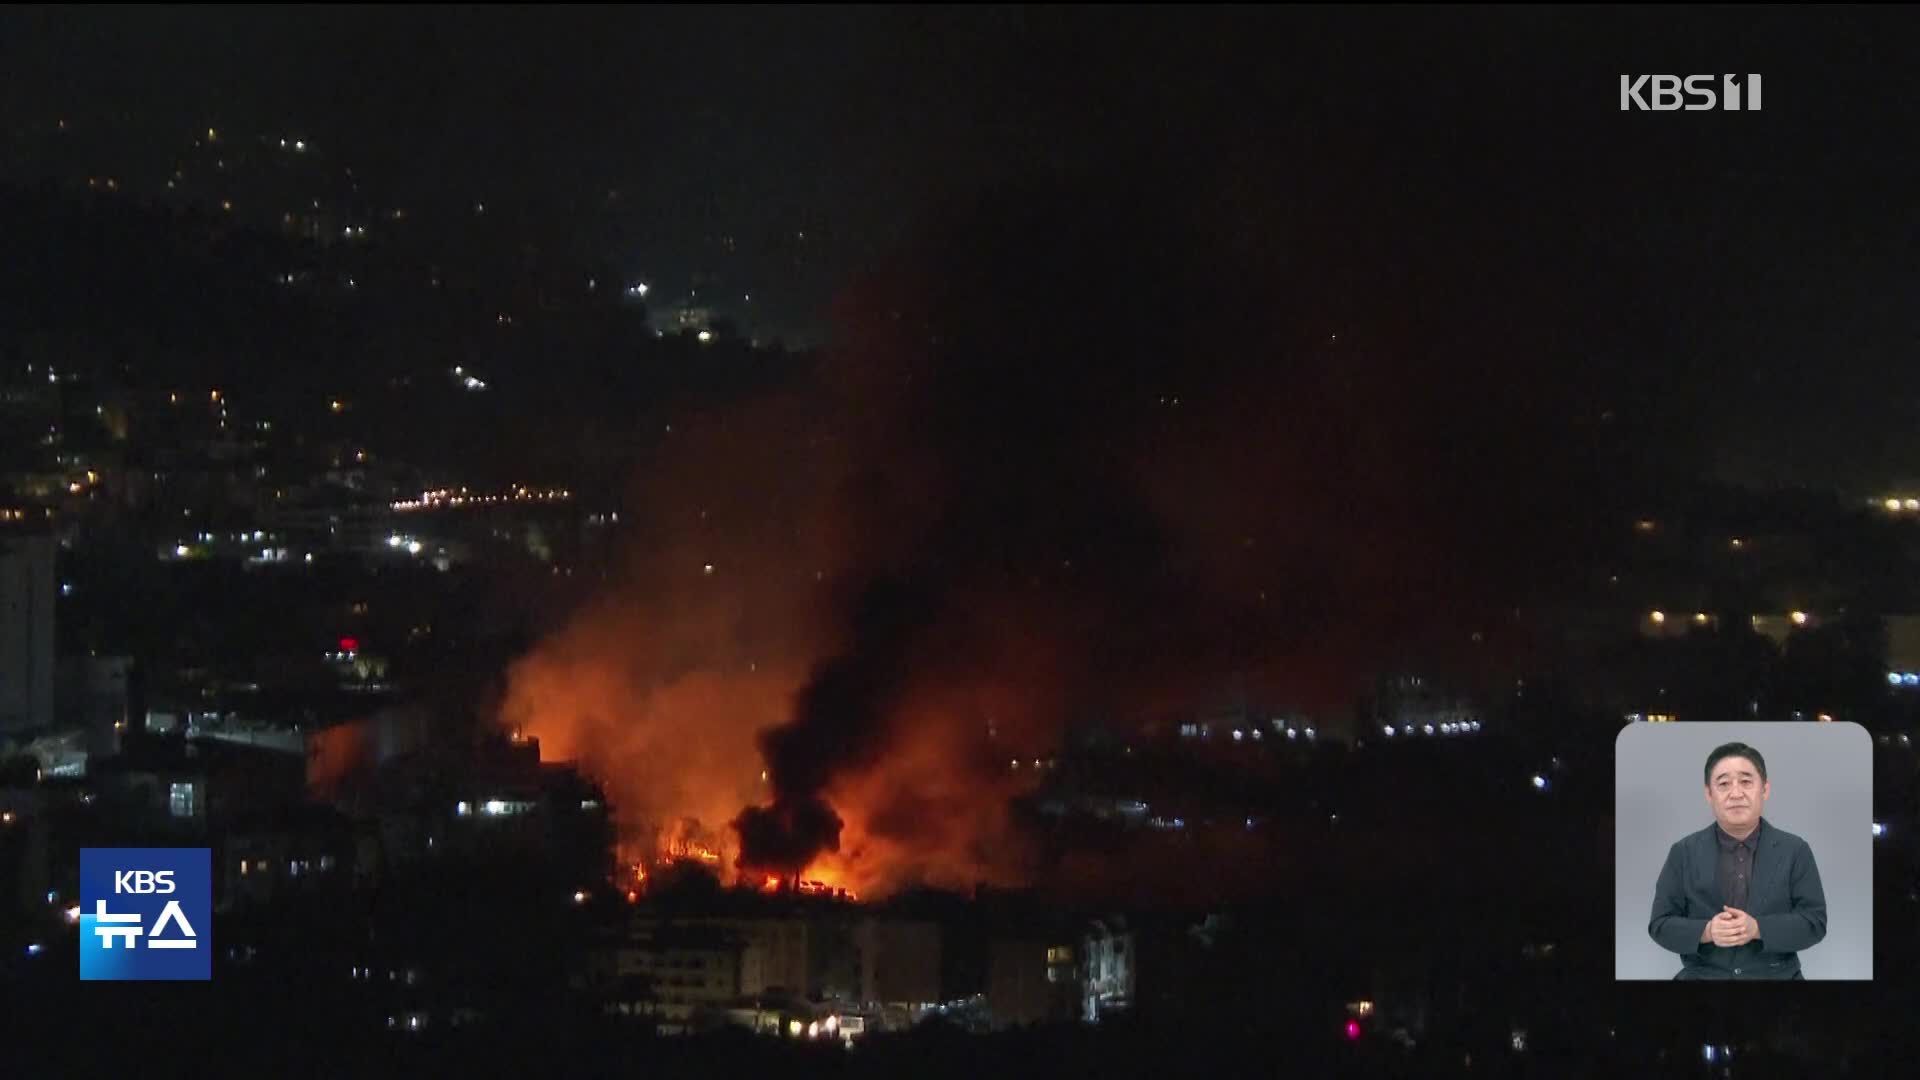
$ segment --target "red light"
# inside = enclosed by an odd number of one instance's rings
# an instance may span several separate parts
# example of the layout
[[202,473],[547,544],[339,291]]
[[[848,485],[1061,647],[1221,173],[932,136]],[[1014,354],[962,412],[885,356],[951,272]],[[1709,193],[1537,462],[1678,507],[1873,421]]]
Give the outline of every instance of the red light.
[[358,648],[358,643],[357,638],[345,637],[339,640],[340,649],[344,652],[356,652]]
[[1354,1020],[1350,1020],[1346,1023],[1345,1030],[1346,1037],[1350,1041],[1356,1041],[1360,1037],[1361,1029],[1359,1023]]

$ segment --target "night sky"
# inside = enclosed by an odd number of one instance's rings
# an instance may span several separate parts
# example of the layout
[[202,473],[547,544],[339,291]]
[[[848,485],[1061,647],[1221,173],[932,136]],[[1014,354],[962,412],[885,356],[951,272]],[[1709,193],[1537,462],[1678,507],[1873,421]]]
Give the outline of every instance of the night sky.
[[[757,325],[806,340],[834,339],[833,305],[856,277],[962,220],[982,193],[1033,183],[1100,188],[1150,170],[1170,201],[1233,182],[1251,221],[1244,243],[1298,246],[1356,320],[1378,326],[1397,317],[1379,298],[1440,293],[1554,332],[1537,361],[1592,390],[1594,411],[1654,416],[1648,438],[1727,478],[1765,484],[1808,482],[1863,491],[1920,480],[1915,466],[1916,220],[1915,78],[1898,14],[1847,10],[1146,11],[547,9],[531,10],[10,10],[0,18],[0,122],[16,142],[59,117],[157,152],[202,126],[303,132],[406,200],[515,204],[543,244],[669,283],[707,272],[754,299]],[[1620,113],[1616,81],[1623,72],[1761,72],[1767,81],[1764,113]],[[1086,317],[1156,320],[1164,299],[1145,294]],[[30,178],[35,162],[13,153],[13,167]],[[1114,236],[1152,222],[1113,220]]]

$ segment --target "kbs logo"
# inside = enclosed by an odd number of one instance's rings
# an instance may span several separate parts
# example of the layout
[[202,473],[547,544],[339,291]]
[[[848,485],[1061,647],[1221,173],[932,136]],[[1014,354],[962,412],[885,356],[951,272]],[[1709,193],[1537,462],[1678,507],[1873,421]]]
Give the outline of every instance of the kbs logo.
[[211,920],[210,849],[81,849],[80,944],[80,976],[83,981],[156,980],[208,980],[211,973]]
[[1758,74],[1746,74],[1744,87],[1741,74],[1720,75],[1660,75],[1620,76],[1620,107],[1622,111],[1708,111],[1718,108],[1724,111],[1743,111],[1757,111],[1762,111],[1762,77]]
[[114,889],[115,893],[138,894],[169,894],[175,891],[172,871],[116,871],[114,877]]

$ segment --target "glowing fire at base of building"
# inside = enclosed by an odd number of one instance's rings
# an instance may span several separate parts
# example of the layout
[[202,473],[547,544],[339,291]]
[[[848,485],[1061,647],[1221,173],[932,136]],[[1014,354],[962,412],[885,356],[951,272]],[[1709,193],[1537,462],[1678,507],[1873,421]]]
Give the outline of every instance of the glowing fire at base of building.
[[761,891],[772,894],[788,891],[801,895],[831,897],[856,902],[859,898],[856,892],[820,879],[799,877],[789,879],[778,875],[768,874],[763,876],[760,887]]

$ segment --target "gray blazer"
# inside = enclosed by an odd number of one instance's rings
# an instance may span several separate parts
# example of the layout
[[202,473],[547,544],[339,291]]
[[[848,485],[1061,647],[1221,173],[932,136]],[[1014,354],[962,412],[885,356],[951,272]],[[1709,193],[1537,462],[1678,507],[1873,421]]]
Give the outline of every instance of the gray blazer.
[[1731,949],[1700,941],[1708,920],[1721,912],[1725,902],[1716,882],[1718,847],[1713,824],[1672,844],[1656,886],[1648,932],[1656,943],[1683,958],[1678,979],[1802,979],[1798,952],[1819,943],[1825,937],[1827,916],[1824,895],[1813,853],[1805,840],[1763,820],[1747,908],[1758,924],[1760,939]]

